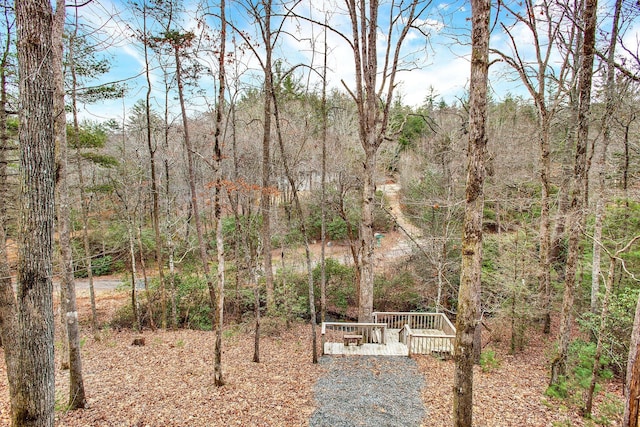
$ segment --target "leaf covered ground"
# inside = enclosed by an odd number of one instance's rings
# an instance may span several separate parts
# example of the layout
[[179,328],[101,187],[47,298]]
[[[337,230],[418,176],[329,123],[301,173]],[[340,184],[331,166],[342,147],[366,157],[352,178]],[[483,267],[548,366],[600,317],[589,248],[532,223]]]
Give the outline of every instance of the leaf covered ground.
[[[271,333],[261,340],[261,363],[252,363],[253,339],[250,325],[227,327],[224,336],[223,368],[226,385],[218,388],[213,385],[212,332],[181,330],[137,333],[106,328],[94,336],[85,325],[83,330],[82,349],[84,376],[89,408],[77,411],[66,411],[68,372],[56,369],[56,426],[306,426],[317,405],[314,396],[314,384],[324,373],[323,367],[311,364],[311,344],[309,326],[298,324],[289,329]],[[544,396],[547,383],[548,350],[552,343],[532,332],[527,349],[514,356],[507,355],[499,343],[494,346],[500,365],[489,372],[476,371],[474,420],[476,426],[588,426],[605,424],[616,425],[622,395],[620,381],[608,382],[596,402],[595,417],[600,423],[582,419],[574,402],[557,401]],[[450,426],[454,366],[452,360],[444,361],[428,356],[417,356],[416,361],[425,381],[422,397],[426,411],[425,426]],[[9,408],[5,366],[3,357],[0,363],[0,425],[9,425]],[[126,294],[108,293],[100,296],[101,316],[106,318],[119,305],[128,302]],[[86,298],[81,295],[79,302],[81,316],[88,314]],[[142,336],[145,340],[145,346],[132,346],[133,339]],[[61,356],[57,351],[57,367]]]

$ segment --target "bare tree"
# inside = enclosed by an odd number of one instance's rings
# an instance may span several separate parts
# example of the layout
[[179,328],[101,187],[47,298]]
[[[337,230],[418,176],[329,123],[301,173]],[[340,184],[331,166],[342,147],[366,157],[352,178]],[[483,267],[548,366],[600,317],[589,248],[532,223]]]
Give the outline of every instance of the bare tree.
[[[491,50],[518,73],[520,79],[531,96],[536,107],[538,123],[537,139],[540,152],[539,163],[539,175],[541,186],[539,240],[539,275],[541,316],[543,320],[543,331],[549,334],[551,322],[551,271],[550,264],[551,231],[550,222],[551,167],[551,129],[552,121],[565,98],[564,87],[570,69],[569,54],[565,55],[559,68],[551,62],[552,55],[556,50],[556,40],[566,22],[566,10],[549,1],[535,2],[528,0],[523,3],[524,10],[516,11],[508,4],[503,5],[519,24],[524,24],[533,39],[536,60],[530,63],[520,51],[518,42],[511,28],[501,24],[510,41],[511,55],[497,49]],[[558,87],[550,96],[548,85],[551,80]],[[569,38],[573,40],[573,35],[569,33]]]
[[308,283],[309,309],[311,320],[312,354],[312,363],[318,363],[316,329],[316,319],[315,296],[313,273],[311,258],[309,239],[305,224],[305,218],[298,192],[292,169],[289,163],[288,157],[285,152],[283,137],[281,126],[281,119],[279,113],[279,104],[276,92],[274,90],[273,95],[273,101],[277,138],[279,146],[286,177],[293,194],[294,206],[300,222],[299,227],[303,238],[305,250],[306,268]]
[[489,36],[489,25],[491,5],[490,0],[472,0],[472,42],[469,107],[469,139],[467,159],[467,177],[465,203],[465,216],[463,225],[461,273],[456,322],[456,334],[454,354],[455,365],[453,411],[455,427],[468,427],[472,426],[473,388],[474,340],[479,323],[479,309],[482,263],[482,222],[484,202],[483,191],[485,172],[485,153],[487,141],[486,130]]
[[220,45],[218,55],[218,95],[215,118],[214,145],[214,168],[215,178],[214,211],[216,228],[217,270],[217,301],[212,301],[216,308],[214,314],[213,329],[216,336],[214,348],[214,381],[217,386],[224,385],[221,360],[222,354],[222,333],[224,314],[225,258],[221,197],[223,193],[222,147],[223,143],[223,113],[225,102],[226,80],[225,68],[226,54],[226,4],[225,0],[220,0]]
[[[359,283],[358,308],[358,321],[371,323],[373,310],[374,252],[373,210],[375,198],[375,183],[376,155],[387,135],[390,108],[392,104],[402,47],[409,31],[431,2],[405,1],[394,1],[388,6],[390,13],[386,48],[383,55],[383,65],[379,67],[378,44],[378,13],[380,5],[378,0],[346,0],[352,34],[348,41],[353,53],[355,69],[355,89],[349,91],[355,102],[358,112],[358,127],[359,139],[365,155],[362,174],[363,182],[360,233],[361,271]],[[400,28],[393,43],[392,39],[396,26]]]
[[600,324],[597,333],[597,339],[592,370],[591,382],[587,393],[583,415],[590,417],[592,410],[594,393],[600,369],[603,349],[603,340],[605,337],[605,331],[608,318],[608,309],[615,277],[616,264],[619,262],[623,265],[623,269],[627,271],[624,261],[620,256],[627,251],[640,239],[640,235],[633,238],[623,247],[613,253],[603,246],[600,241],[593,241],[597,244],[606,252],[610,260],[605,285],[605,291],[602,303],[602,308],[600,316]]
[[[145,97],[146,129],[146,137],[147,147],[149,154],[149,161],[151,180],[151,189],[153,201],[152,210],[152,220],[155,236],[155,259],[157,266],[160,289],[161,317],[161,327],[166,330],[167,324],[167,318],[166,295],[163,258],[163,243],[160,230],[160,216],[159,196],[160,194],[156,169],[156,156],[157,146],[153,145],[152,131],[151,96],[152,90],[151,73],[149,57],[149,43],[147,31],[147,4],[144,0],[143,7],[143,25],[142,36],[145,64],[145,76],[147,83],[147,89]],[[163,3],[156,5],[157,8],[166,12],[169,17],[167,26],[171,24],[171,20],[172,2],[167,5]],[[151,303],[149,309],[152,313]],[[153,322],[153,316],[150,321]]]
[[587,149],[588,145],[589,117],[596,33],[596,22],[597,0],[586,0],[583,9],[583,42],[581,54],[581,62],[578,79],[578,102],[576,140],[571,200],[569,219],[570,224],[568,253],[565,274],[564,290],[559,335],[559,351],[552,363],[550,385],[557,385],[566,372],[566,366],[571,335],[571,328],[578,259],[580,254],[579,247],[580,239],[584,225],[586,216],[584,211],[587,187]]
[[68,405],[70,409],[84,408],[86,404],[80,349],[80,341],[74,277],[73,258],[70,237],[70,206],[69,193],[67,127],[66,121],[63,64],[63,35],[65,20],[65,5],[64,0],[57,0],[53,27],[54,59],[53,66],[55,82],[54,117],[54,126],[55,144],[57,151],[57,205],[59,234],[59,243],[62,262],[62,278],[60,286],[60,299],[62,318],[66,335],[63,339],[68,343],[69,393]]

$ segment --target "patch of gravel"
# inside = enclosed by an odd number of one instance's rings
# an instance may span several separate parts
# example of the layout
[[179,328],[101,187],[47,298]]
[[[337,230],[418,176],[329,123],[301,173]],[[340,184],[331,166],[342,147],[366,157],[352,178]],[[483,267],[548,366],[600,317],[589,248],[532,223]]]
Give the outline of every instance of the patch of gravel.
[[389,357],[355,356],[347,357],[325,356],[320,359],[319,363],[326,370],[326,374],[318,380],[314,388],[314,396],[318,405],[309,422],[310,427],[401,426],[420,426],[426,414],[421,397],[422,389],[425,385],[423,376],[419,371],[414,360],[404,357]]

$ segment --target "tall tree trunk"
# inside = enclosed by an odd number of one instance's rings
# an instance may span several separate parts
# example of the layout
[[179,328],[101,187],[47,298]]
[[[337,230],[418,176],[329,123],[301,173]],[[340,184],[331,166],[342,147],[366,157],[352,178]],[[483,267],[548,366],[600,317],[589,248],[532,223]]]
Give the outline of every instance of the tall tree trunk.
[[489,28],[491,4],[489,0],[472,0],[472,50],[470,84],[469,117],[469,134],[465,214],[462,242],[462,256],[460,284],[456,322],[456,334],[454,356],[455,366],[453,407],[454,427],[470,427],[472,423],[473,389],[474,338],[479,321],[479,300],[481,281],[482,247],[482,218],[484,201],[483,190],[485,171],[484,162],[487,139],[486,132]]
[[70,240],[70,219],[68,173],[68,155],[63,66],[63,35],[65,19],[65,0],[57,0],[53,34],[54,52],[54,61],[53,65],[55,78],[54,121],[55,144],[57,151],[57,165],[58,179],[57,183],[58,209],[59,244],[62,261],[62,279],[60,285],[60,304],[63,315],[65,337],[68,347],[69,387],[69,409],[75,409],[84,408],[86,404],[85,392],[82,371],[78,317],[77,312],[72,250]]
[[[155,237],[155,260],[157,265],[160,294],[161,316],[161,328],[166,330],[167,326],[166,288],[164,273],[164,268],[162,252],[163,248],[163,243],[160,230],[159,207],[159,193],[155,154],[157,147],[153,147],[152,134],[151,97],[152,87],[148,54],[147,25],[147,4],[145,0],[143,7],[143,38],[145,66],[145,75],[147,83],[147,88],[145,100],[146,132],[146,140],[150,161],[151,189],[153,202],[152,209],[152,219]],[[148,300],[149,310],[152,314],[153,310],[151,300]]]
[[277,99],[274,92],[273,102],[277,135],[280,151],[285,172],[289,185],[292,190],[295,209],[300,222],[299,227],[303,238],[305,249],[305,255],[307,271],[308,287],[309,309],[311,320],[312,354],[312,363],[318,363],[316,323],[315,292],[309,240],[305,224],[305,219],[298,193],[297,186],[286,155],[282,133],[280,125],[280,119]]
[[220,19],[221,23],[220,34],[220,50],[218,58],[218,96],[215,120],[214,145],[214,158],[215,180],[214,211],[216,227],[216,243],[218,267],[217,272],[217,301],[211,301],[217,306],[214,314],[213,329],[215,334],[214,357],[214,382],[216,386],[224,385],[221,360],[222,356],[222,334],[224,315],[225,260],[225,255],[222,216],[221,197],[223,188],[222,149],[223,110],[225,102],[224,98],[226,87],[225,73],[226,47],[226,27],[225,0],[220,0]]
[[552,362],[550,385],[557,385],[566,374],[566,366],[571,335],[572,313],[577,276],[577,266],[580,255],[580,240],[585,221],[585,209],[587,173],[587,156],[590,100],[594,58],[597,4],[597,0],[586,0],[584,8],[584,33],[582,51],[582,63],[579,71],[578,92],[578,118],[576,136],[576,149],[572,185],[571,206],[569,214],[570,223],[568,252],[559,336],[559,352]]
[[363,177],[364,180],[361,206],[360,243],[359,248],[361,252],[360,257],[360,279],[358,313],[358,322],[373,322],[373,294],[374,272],[374,243],[373,220],[373,210],[375,195],[375,187],[374,176],[376,160],[376,152],[370,149],[365,149],[365,157]]
[[539,235],[539,295],[541,303],[541,311],[543,326],[543,332],[546,334],[550,333],[551,319],[551,282],[550,259],[551,234],[550,219],[550,146],[549,142],[550,132],[550,118],[546,109],[542,103],[539,103],[538,107],[541,126],[539,138],[540,156],[541,205]]
[[133,218],[129,210],[129,206],[125,206],[127,213],[127,233],[129,248],[131,283],[131,300],[133,315],[134,329],[140,332],[141,326],[139,308],[139,303],[138,292],[136,283],[137,279],[134,231],[133,233],[134,222]]
[[[183,126],[183,137],[187,159],[189,188],[191,197],[191,203],[196,230],[200,259],[203,265],[203,269],[209,292],[210,300],[212,311],[212,323],[216,323],[217,314],[215,313],[217,297],[216,294],[216,286],[213,282],[209,262],[209,256],[207,252],[207,244],[204,238],[204,234],[199,207],[199,200],[196,188],[195,166],[193,157],[194,151],[190,137],[189,126],[184,95],[184,90],[182,76],[180,49],[178,42],[174,46],[174,55],[176,67],[176,81],[178,89],[179,100]],[[222,380],[220,375],[220,382]]]
[[262,38],[265,44],[264,83],[263,139],[262,144],[262,188],[260,205],[262,218],[262,244],[267,304],[267,312],[271,313],[275,308],[273,275],[272,266],[272,256],[270,212],[271,208],[271,192],[269,192],[271,171],[271,130],[273,89],[272,55],[271,26],[271,16],[272,0],[262,0],[265,13]]
[[[171,327],[176,329],[178,325],[177,310],[177,293],[175,279],[175,246],[173,240],[172,207],[172,200],[171,191],[168,152],[169,154],[169,101],[170,87],[169,83],[165,81],[165,88],[166,92],[165,97],[164,122],[164,147],[166,155],[163,162],[165,183],[164,187],[165,201],[165,231],[167,238],[168,264],[169,266],[169,282],[171,305]],[[166,287],[166,279],[165,281],[165,289]]]
[[618,29],[622,3],[622,0],[616,0],[612,25],[611,37],[608,50],[607,65],[607,71],[605,91],[605,108],[602,127],[602,145],[596,165],[597,169],[596,204],[595,219],[593,237],[592,275],[591,298],[591,312],[597,315],[600,277],[600,271],[601,249],[600,245],[602,234],[602,230],[605,211],[605,200],[606,184],[605,180],[606,170],[606,163],[608,150],[611,139],[611,127],[614,116],[615,104],[615,53],[618,35]]
[[89,236],[89,224],[90,202],[85,187],[84,172],[82,166],[82,158],[80,150],[81,145],[79,140],[80,128],[78,116],[77,101],[77,81],[76,68],[72,48],[75,39],[78,25],[76,23],[74,33],[69,42],[70,49],[69,56],[69,67],[71,75],[72,84],[71,93],[72,112],[73,118],[74,140],[73,142],[76,148],[76,157],[78,176],[79,193],[81,201],[82,230],[83,244],[90,296],[90,300],[92,316],[92,329],[95,333],[98,327],[94,285],[93,280],[92,255]]
[[321,103],[322,121],[322,137],[321,184],[321,281],[320,285],[321,305],[321,322],[324,323],[326,319],[326,245],[327,241],[326,222],[327,218],[326,205],[326,183],[327,161],[327,142],[328,120],[328,115],[326,94],[327,86],[327,31],[325,28],[324,33],[324,42],[323,73]]
[[54,322],[52,298],[52,269],[53,235],[55,212],[54,192],[55,182],[55,156],[53,126],[53,112],[54,76],[52,66],[52,10],[50,1],[36,0],[20,0],[15,3],[18,33],[17,45],[19,72],[20,115],[19,119],[20,165],[20,176],[18,244],[17,299],[18,306],[17,329],[19,353],[17,395],[12,412],[13,426],[54,426]]
[[[350,43],[353,55],[355,71],[355,91],[349,91],[355,102],[358,113],[358,129],[359,139],[364,152],[364,158],[362,176],[363,183],[361,213],[359,259],[361,264],[358,294],[358,322],[371,322],[373,317],[374,243],[373,216],[373,205],[375,197],[375,173],[377,152],[386,137],[390,107],[393,101],[396,74],[399,66],[401,48],[409,30],[424,10],[425,3],[414,0],[404,5],[402,23],[397,27],[388,27],[389,35],[385,51],[380,56],[384,59],[380,68],[378,62],[378,35],[379,29],[378,14],[380,4],[378,0],[365,1],[345,0],[352,32]],[[397,30],[394,40],[391,44],[391,35]],[[418,4],[422,8],[417,11]]]

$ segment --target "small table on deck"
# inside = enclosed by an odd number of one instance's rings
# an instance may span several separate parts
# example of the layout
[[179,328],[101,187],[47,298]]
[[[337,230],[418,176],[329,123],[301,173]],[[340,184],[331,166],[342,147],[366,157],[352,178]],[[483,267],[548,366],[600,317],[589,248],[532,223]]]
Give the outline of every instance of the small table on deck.
[[357,346],[362,345],[363,337],[363,335],[359,334],[348,334],[350,335],[345,334],[343,337],[344,342],[344,346],[348,346],[352,344],[357,345]]

